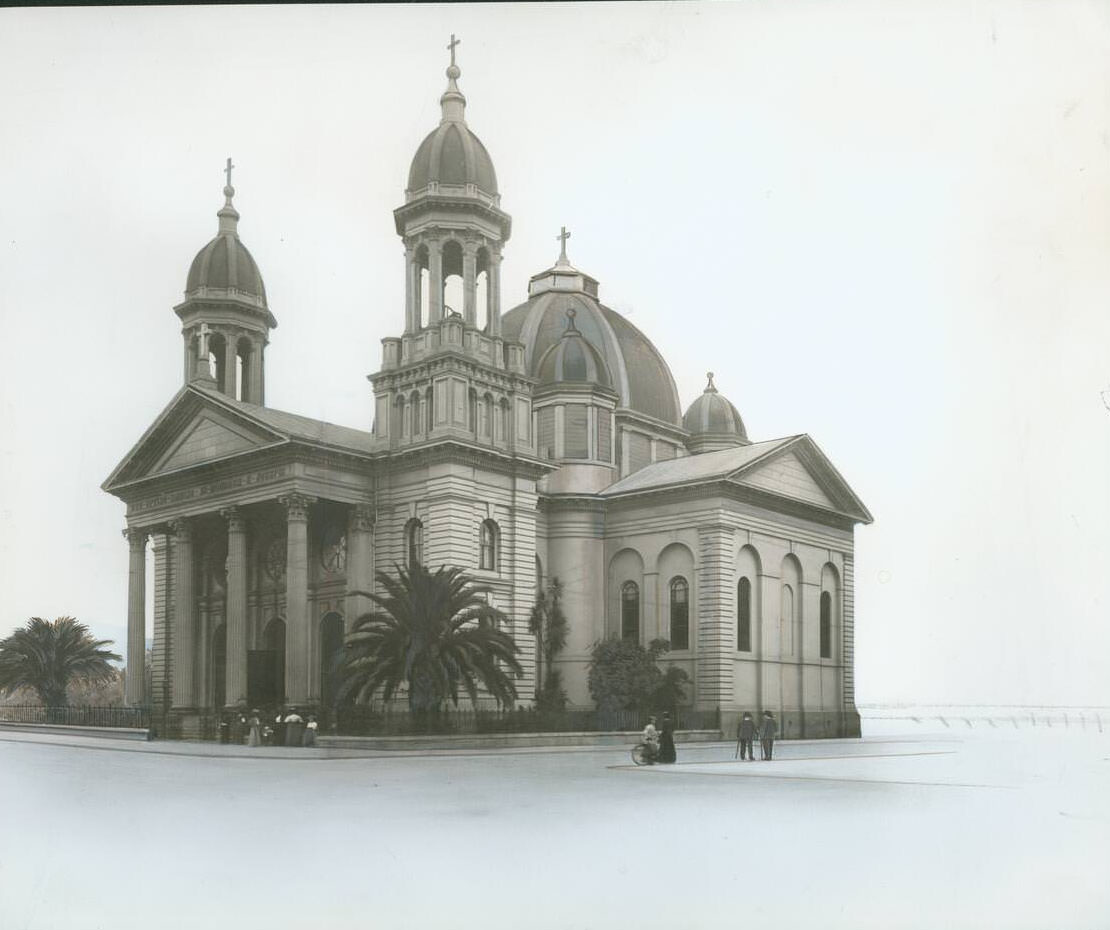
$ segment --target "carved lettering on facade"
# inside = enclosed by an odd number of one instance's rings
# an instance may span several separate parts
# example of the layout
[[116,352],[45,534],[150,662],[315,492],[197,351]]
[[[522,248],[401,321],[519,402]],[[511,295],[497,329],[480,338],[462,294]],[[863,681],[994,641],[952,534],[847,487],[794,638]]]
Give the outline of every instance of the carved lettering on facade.
[[229,477],[208,483],[163,494],[133,502],[129,507],[129,513],[136,514],[166,506],[194,500],[238,489],[271,483],[287,476],[289,470],[284,465],[242,475]]

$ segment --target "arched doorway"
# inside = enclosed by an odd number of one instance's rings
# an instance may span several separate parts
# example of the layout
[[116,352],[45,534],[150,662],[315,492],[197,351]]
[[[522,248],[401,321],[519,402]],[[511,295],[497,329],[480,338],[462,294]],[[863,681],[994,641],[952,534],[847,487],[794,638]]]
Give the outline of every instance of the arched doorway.
[[226,703],[226,625],[222,624],[213,633],[211,644],[211,671],[213,706],[216,710],[222,710]]
[[282,618],[273,618],[267,625],[263,633],[261,649],[250,651],[248,655],[248,702],[254,707],[270,707],[284,703],[286,624]]
[[320,624],[321,690],[321,703],[324,708],[329,710],[334,707],[336,692],[339,681],[337,663],[343,648],[344,634],[344,621],[341,615],[333,611],[324,616]]

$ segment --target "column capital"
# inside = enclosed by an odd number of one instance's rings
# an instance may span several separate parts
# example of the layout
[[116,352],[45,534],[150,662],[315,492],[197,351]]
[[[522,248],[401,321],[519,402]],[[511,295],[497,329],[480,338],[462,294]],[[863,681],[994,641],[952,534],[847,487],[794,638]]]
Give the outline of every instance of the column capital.
[[375,513],[372,505],[366,504],[359,504],[352,507],[349,514],[349,530],[353,532],[369,532],[373,530],[375,519]]
[[192,522],[187,518],[176,518],[168,522],[172,533],[176,536],[179,541],[186,542],[191,541],[192,537]]
[[278,498],[279,502],[286,508],[287,521],[307,521],[309,507],[315,502],[316,498],[311,496],[299,493],[291,493]]
[[149,534],[148,530],[143,528],[127,527],[121,531],[122,535],[128,542],[132,550],[140,550],[145,548],[146,540]]
[[238,506],[230,506],[219,510],[220,516],[224,518],[227,522],[229,532],[240,533],[245,531],[246,527],[246,522],[241,510]]

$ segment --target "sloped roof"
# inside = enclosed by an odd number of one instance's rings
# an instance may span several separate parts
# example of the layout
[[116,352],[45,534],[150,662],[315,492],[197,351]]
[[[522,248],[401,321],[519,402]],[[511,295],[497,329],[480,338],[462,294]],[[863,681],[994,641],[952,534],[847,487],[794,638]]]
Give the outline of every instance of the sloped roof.
[[[796,455],[813,478],[824,490],[831,508],[860,522],[870,523],[874,520],[866,507],[816,444],[807,434],[798,435],[653,463],[616,482],[599,493],[602,498],[610,498],[642,492],[709,483],[729,479],[744,481],[771,459],[780,460],[783,454]],[[764,488],[785,497],[797,497],[788,488]]]
[[608,497],[630,492],[724,479],[745,466],[784,447],[799,437],[779,439],[657,462],[640,469],[604,489],[602,495]]

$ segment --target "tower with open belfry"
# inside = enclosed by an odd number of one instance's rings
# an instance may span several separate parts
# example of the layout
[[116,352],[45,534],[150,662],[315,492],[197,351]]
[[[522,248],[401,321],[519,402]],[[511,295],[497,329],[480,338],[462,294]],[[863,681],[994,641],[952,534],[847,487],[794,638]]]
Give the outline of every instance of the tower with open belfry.
[[[859,735],[854,689],[854,527],[872,516],[813,440],[804,434],[753,442],[736,407],[719,390],[730,374],[708,375],[705,391],[684,407],[663,354],[631,322],[602,302],[599,279],[571,264],[564,226],[553,265],[505,288],[523,299],[504,311],[501,260],[512,231],[490,154],[468,123],[453,35],[439,122],[416,149],[394,222],[403,245],[404,305],[381,318],[381,363],[369,379],[374,399],[366,423],[342,427],[265,405],[265,351],[276,325],[258,264],[241,239],[229,158],[216,234],[193,258],[177,313],[184,348],[183,385],[102,486],[125,503],[129,551],[127,667],[142,668],[148,624],[153,627],[152,684],[128,674],[127,702],[151,705],[178,735],[202,735],[225,709],[281,705],[328,712],[336,705],[335,655],[382,573],[397,564],[456,565],[486,585],[521,653],[520,706],[532,704],[538,683],[536,646],[527,621],[536,597],[555,577],[561,581],[570,637],[558,659],[571,709],[592,707],[586,675],[592,644],[609,637],[671,643],[665,661],[688,672],[688,708],[704,711],[774,710],[785,737]],[[153,559],[153,618],[147,618],[147,559]]]

